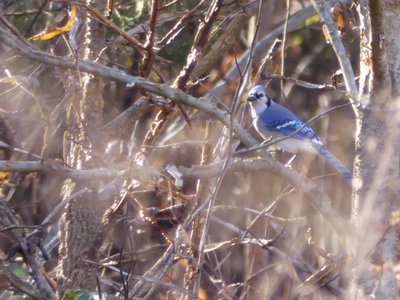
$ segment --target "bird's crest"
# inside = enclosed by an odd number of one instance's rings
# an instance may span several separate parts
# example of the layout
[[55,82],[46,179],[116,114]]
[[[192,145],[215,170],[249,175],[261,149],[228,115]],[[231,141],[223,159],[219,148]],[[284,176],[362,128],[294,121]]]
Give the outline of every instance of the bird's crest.
[[271,104],[271,100],[267,94],[265,88],[261,85],[256,85],[249,91],[247,99],[249,102],[262,101],[269,107]]

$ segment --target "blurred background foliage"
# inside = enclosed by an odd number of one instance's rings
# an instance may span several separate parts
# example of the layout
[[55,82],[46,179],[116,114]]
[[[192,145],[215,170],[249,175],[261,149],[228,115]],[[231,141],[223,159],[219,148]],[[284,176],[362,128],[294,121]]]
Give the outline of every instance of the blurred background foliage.
[[[232,244],[206,255],[201,286],[203,299],[289,299],[295,289],[314,271],[323,266],[329,256],[321,253],[336,253],[340,244],[338,237],[298,190],[294,189],[280,178],[267,173],[239,173],[226,175],[218,195],[214,215],[209,232],[208,243],[218,243],[238,237],[238,232],[228,229],[227,223],[247,232],[247,238],[274,239],[273,246],[282,254],[252,245]],[[15,54],[4,45],[0,45],[1,78],[16,77],[16,81],[0,80],[0,115],[7,125],[0,132],[12,136],[12,145],[41,157],[45,143],[51,146],[44,158],[63,161],[63,132],[66,127],[64,105],[68,71],[27,60]],[[287,33],[284,58],[280,49],[274,56],[267,71],[268,75],[278,74],[284,60],[284,76],[317,84],[331,85],[333,77],[339,80],[336,87],[313,89],[298,86],[291,80],[272,79],[267,87],[271,96],[279,102],[289,107],[304,120],[348,101],[337,72],[339,68],[334,52],[324,36],[319,18],[313,15],[298,29]],[[112,233],[99,249],[99,273],[105,293],[123,298],[124,294],[121,276],[116,270],[121,269],[135,275],[141,275],[157,261],[168,245],[164,233],[172,237],[179,220],[154,216],[151,222],[141,218],[140,212],[152,207],[158,212],[177,203],[165,190],[150,182],[144,185],[136,200],[130,200],[113,225]],[[13,174],[3,184],[4,193],[10,196],[7,201],[22,225],[39,225],[61,200],[60,195],[63,178],[46,174]],[[190,128],[179,118],[169,125],[169,129],[154,147],[151,156],[152,165],[160,168],[171,165],[192,167],[200,162],[201,143],[188,143],[203,140],[206,116],[189,111],[194,125]],[[20,1],[0,1],[1,14],[27,39],[51,26],[62,26],[68,19],[68,5],[55,1],[24,0]],[[180,31],[168,42],[160,45],[150,79],[171,85],[187,61],[199,23],[204,17],[211,1],[205,1],[185,21]],[[353,149],[354,116],[350,107],[334,111],[311,124],[332,152],[349,167],[352,163]],[[106,167],[126,166],[139,148],[159,108],[155,104],[147,108],[127,131],[118,136],[109,136],[107,151],[100,154]],[[350,213],[350,190],[339,175],[313,155],[300,154],[291,167],[314,179],[331,198],[333,204],[347,217]],[[204,75],[201,82],[188,90],[192,95],[201,96],[212,90],[250,46],[257,21],[254,16],[246,23],[230,48],[219,62]],[[151,6],[151,1],[115,1],[111,21],[143,43],[146,39]],[[106,48],[98,62],[138,76],[141,56],[115,32],[105,29]],[[135,89],[129,89],[123,84],[105,81],[104,96],[104,125],[137,101],[143,95]],[[198,5],[199,1],[183,0],[160,10],[156,38],[159,42],[173,27],[179,19]],[[264,5],[259,31],[258,40],[284,23],[287,10],[282,0],[267,0]],[[247,9],[248,1],[225,1],[205,49],[206,54],[220,38],[224,29],[238,13]],[[7,268],[12,268],[17,276],[28,283],[32,280],[24,269],[22,259],[17,255],[6,261],[6,257],[15,242],[8,231],[0,232],[0,257]],[[51,259],[43,262],[50,277],[57,280],[58,244],[50,245],[50,241],[57,238],[57,224],[50,228],[45,244]],[[60,36],[51,40],[34,42],[37,47],[58,56],[72,56],[64,38]],[[354,66],[358,65],[359,38],[350,24],[342,33],[342,38]],[[316,300],[335,296],[341,288],[341,281],[336,281],[312,292]],[[170,268],[166,280],[181,286],[186,262],[182,259]],[[158,299],[177,299],[181,294],[177,290],[159,287],[156,292]],[[222,132],[222,127],[214,121],[208,142],[214,147]],[[0,285],[0,299],[21,294],[9,284]],[[239,79],[228,83],[230,92],[219,99],[230,106]],[[186,181],[180,193],[189,197],[196,192],[196,180]],[[89,299],[94,291],[78,293],[69,291],[67,299]],[[11,160],[25,160],[38,159],[29,154],[11,152]],[[308,1],[291,2],[291,14],[301,11]],[[268,213],[274,217],[262,217],[249,228],[259,212],[269,207]],[[44,134],[50,123],[54,131],[50,141],[45,141]],[[284,164],[290,156],[281,152],[275,157]],[[293,261],[302,261],[310,269],[300,268]],[[254,72],[261,58],[256,56]],[[171,1],[160,1],[161,8]],[[257,136],[253,128],[248,126],[249,131]],[[107,264],[115,270],[100,267]],[[245,106],[244,96],[240,103]]]

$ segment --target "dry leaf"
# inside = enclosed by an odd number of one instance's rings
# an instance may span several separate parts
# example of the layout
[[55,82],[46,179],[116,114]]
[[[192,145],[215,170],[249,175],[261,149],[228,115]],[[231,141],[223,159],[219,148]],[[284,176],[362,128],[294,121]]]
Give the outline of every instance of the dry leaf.
[[2,183],[6,181],[10,176],[10,172],[0,172],[0,183]]
[[331,76],[331,82],[332,86],[335,86],[333,87],[338,88],[339,84],[343,82],[343,75],[341,71],[339,69],[336,73]]
[[345,5],[341,3],[339,4],[334,6],[331,10],[331,14],[337,25],[337,28],[341,34],[342,35],[345,33],[346,29],[349,24],[352,17],[351,9]]
[[340,32],[343,33],[347,23],[347,19],[346,18],[343,14],[339,14],[337,17],[337,27]]
[[77,14],[77,8],[76,6],[72,6],[70,17],[67,23],[62,27],[50,27],[46,28],[46,30],[30,38],[32,40],[48,40],[53,38],[61,34],[71,31],[74,26],[76,20]]

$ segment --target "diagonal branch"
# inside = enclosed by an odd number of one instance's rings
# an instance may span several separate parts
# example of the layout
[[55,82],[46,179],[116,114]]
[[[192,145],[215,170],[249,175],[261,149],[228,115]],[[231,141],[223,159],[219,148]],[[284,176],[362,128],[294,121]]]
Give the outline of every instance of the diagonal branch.
[[123,30],[120,28],[96,8],[89,5],[87,5],[74,1],[69,1],[72,3],[85,9],[89,12],[90,16],[98,21],[111,30],[119,34],[122,38],[126,40],[128,44],[140,52],[147,49],[146,48],[146,47],[142,45],[140,41],[131,36]]
[[[338,31],[335,23],[329,11],[330,5],[329,8],[325,1],[319,0],[312,0],[312,3],[315,8],[328,29],[330,41],[335,52],[341,68],[347,92],[350,98],[353,102],[358,99],[358,90],[352,66],[349,58],[343,44]],[[355,112],[357,113],[357,111],[353,105],[353,107]]]
[[35,290],[37,289],[32,286],[31,286],[12,272],[8,270],[4,264],[0,263],[0,276],[5,277],[11,284],[14,288],[26,294],[35,299],[42,299],[46,297],[39,292],[41,291]]
[[184,90],[187,82],[189,79],[199,59],[203,54],[206,44],[207,44],[209,35],[211,31],[213,25],[217,18],[219,12],[222,7],[222,0],[214,0],[210,7],[206,17],[205,21],[201,23],[196,34],[191,51],[190,55],[188,56],[188,60],[186,65],[181,72],[174,82],[173,86],[179,89]]
[[146,51],[142,60],[140,68],[140,73],[142,77],[148,77],[152,68],[155,56],[154,49],[153,50],[155,35],[156,31],[155,30],[158,14],[158,7],[159,1],[157,0],[152,0],[152,4],[150,16],[149,26],[149,30],[147,36],[147,40],[144,46],[146,49]]

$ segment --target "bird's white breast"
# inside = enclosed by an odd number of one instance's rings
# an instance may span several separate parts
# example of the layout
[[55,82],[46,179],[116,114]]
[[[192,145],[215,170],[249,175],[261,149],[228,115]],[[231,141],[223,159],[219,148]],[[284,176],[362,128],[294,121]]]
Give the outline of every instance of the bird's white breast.
[[254,119],[259,115],[263,113],[268,107],[263,101],[253,101],[255,102],[251,102],[250,105],[252,118]]
[[[288,138],[276,144],[275,144],[278,148],[287,152],[293,153],[304,152],[309,152],[317,154],[315,147],[313,147],[311,140],[302,140],[294,138]],[[253,121],[254,126],[260,135],[266,140],[271,137],[275,138],[279,138],[283,137],[283,136],[275,132],[268,130],[262,123],[261,119],[257,115]]]

